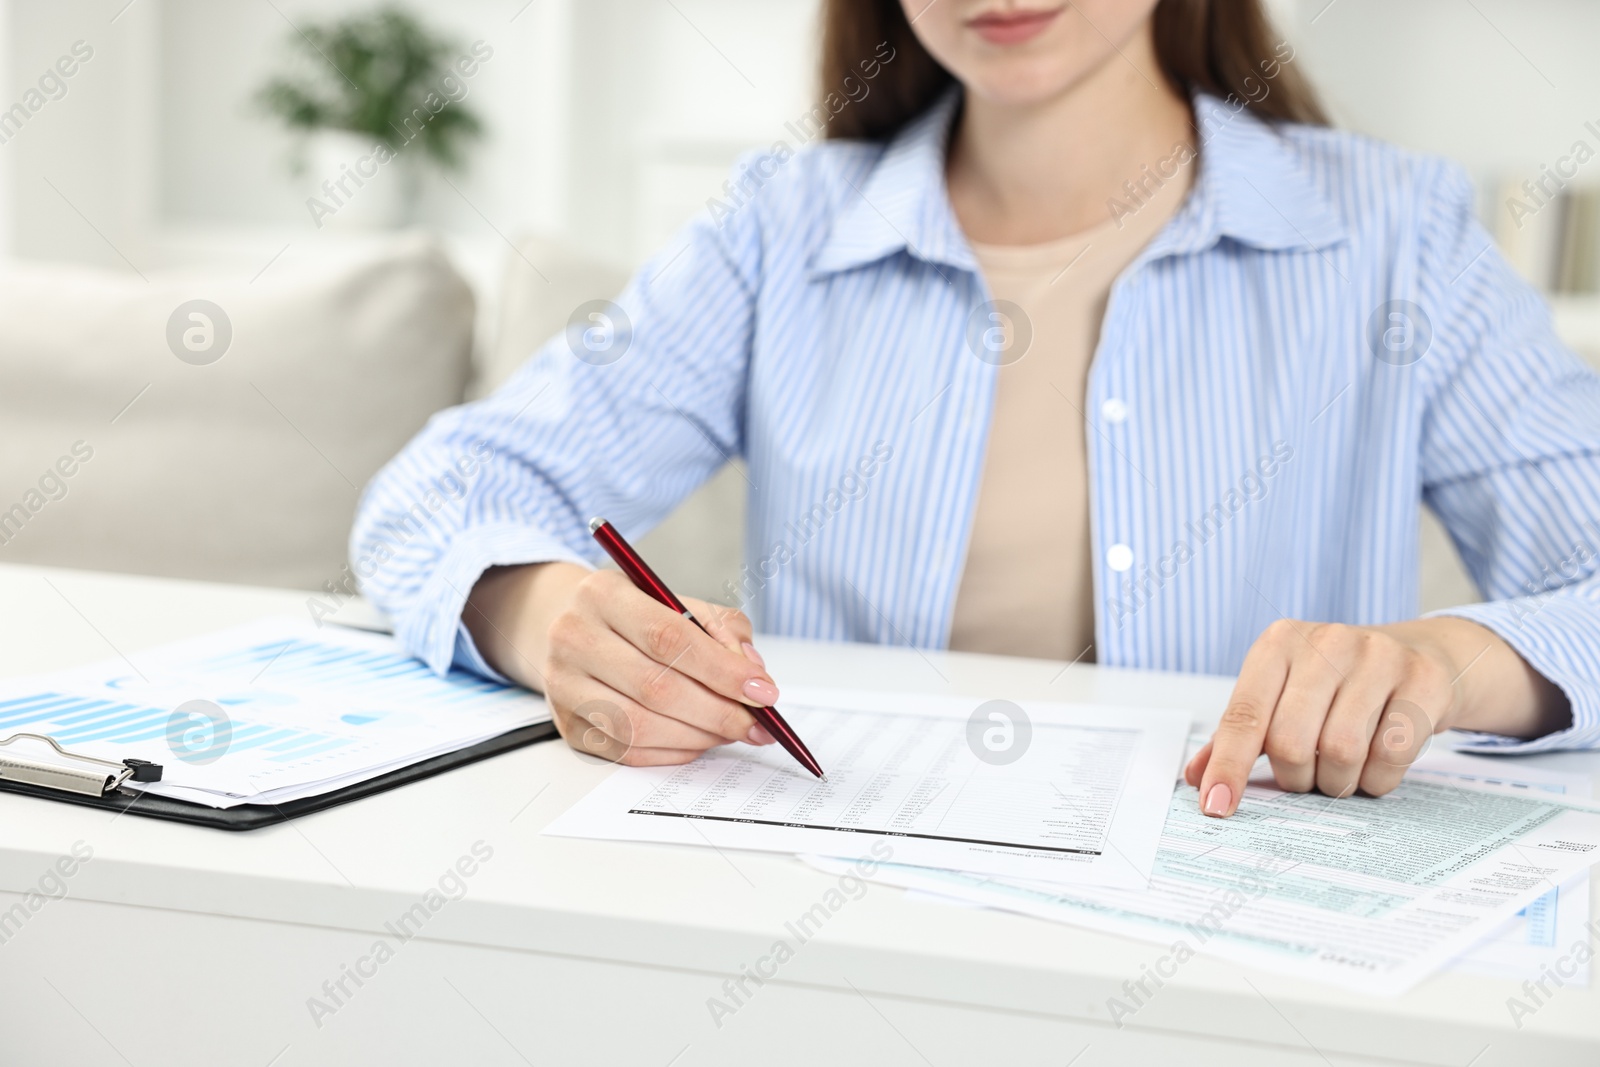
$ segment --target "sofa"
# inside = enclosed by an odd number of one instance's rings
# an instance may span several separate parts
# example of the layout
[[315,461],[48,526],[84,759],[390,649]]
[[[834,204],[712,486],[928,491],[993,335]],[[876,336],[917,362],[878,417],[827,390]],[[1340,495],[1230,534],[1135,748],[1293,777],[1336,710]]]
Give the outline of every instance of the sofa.
[[[341,581],[348,533],[363,485],[436,411],[489,391],[586,300],[617,294],[627,271],[585,257],[556,241],[531,237],[518,242],[497,292],[482,297],[499,308],[496,328],[477,330],[479,299],[438,241],[418,232],[301,249],[292,246],[264,268],[122,272],[65,265],[14,262],[0,270],[0,560],[313,590]],[[727,472],[641,545],[684,590],[710,596],[739,569],[739,479]]]

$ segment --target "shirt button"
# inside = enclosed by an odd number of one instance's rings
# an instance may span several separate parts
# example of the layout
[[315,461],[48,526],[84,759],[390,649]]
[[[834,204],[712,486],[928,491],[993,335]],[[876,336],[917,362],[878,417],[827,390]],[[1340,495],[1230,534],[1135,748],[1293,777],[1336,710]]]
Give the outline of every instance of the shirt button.
[[1123,423],[1128,417],[1128,406],[1121,398],[1109,398],[1103,402],[1101,409],[1103,417],[1110,423]]
[[1132,549],[1128,545],[1121,543],[1111,545],[1106,554],[1106,563],[1113,571],[1122,572],[1129,570],[1133,564],[1134,557]]

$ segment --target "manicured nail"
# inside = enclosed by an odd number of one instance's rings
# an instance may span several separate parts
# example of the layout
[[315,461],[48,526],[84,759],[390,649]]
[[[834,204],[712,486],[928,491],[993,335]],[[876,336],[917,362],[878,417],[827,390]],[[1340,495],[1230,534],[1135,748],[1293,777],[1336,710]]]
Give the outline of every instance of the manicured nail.
[[748,642],[743,642],[742,647],[743,651],[747,658],[764,668],[765,663],[763,658],[752,644]]
[[758,706],[770,706],[776,703],[779,695],[777,688],[773,683],[761,678],[751,678],[743,684],[742,691],[749,700]]
[[759,724],[754,724],[747,733],[747,741],[752,745],[769,745],[775,743],[775,738],[763,727]]
[[1214,784],[1207,795],[1204,809],[1206,814],[1212,816],[1225,816],[1232,801],[1232,794],[1230,789],[1225,783],[1218,783]]

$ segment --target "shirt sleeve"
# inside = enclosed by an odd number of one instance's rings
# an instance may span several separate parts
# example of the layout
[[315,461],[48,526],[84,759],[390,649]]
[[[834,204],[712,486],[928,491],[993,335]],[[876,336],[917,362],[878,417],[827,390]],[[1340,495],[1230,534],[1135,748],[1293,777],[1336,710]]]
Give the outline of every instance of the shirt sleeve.
[[696,223],[641,269],[615,301],[593,301],[575,309],[567,330],[542,346],[501,389],[485,399],[440,412],[369,484],[360,503],[349,546],[363,593],[392,619],[399,642],[438,673],[457,665],[497,679],[460,622],[467,595],[484,571],[493,566],[555,561],[592,565],[600,554],[588,531],[589,518],[602,514],[630,537],[646,531],[743,448],[745,392],[762,247],[752,209]]
[[1543,298],[1512,271],[1474,216],[1471,185],[1457,168],[1444,167],[1425,184],[1436,192],[1423,207],[1417,287],[1420,315],[1432,331],[1431,345],[1417,360],[1428,398],[1421,443],[1424,500],[1444,523],[1486,602],[1436,613],[1469,619],[1497,633],[1534,668],[1567,694],[1573,715],[1570,727],[1530,741],[1485,734],[1468,734],[1468,751],[1510,753],[1600,746],[1600,473],[1600,377],[1557,339]]

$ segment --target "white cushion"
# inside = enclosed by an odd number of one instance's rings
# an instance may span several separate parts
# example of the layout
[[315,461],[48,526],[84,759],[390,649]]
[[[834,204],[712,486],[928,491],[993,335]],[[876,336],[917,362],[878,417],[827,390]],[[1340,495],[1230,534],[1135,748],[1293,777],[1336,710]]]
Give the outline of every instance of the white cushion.
[[498,326],[492,345],[485,346],[467,395],[473,398],[484,396],[504,382],[541,345],[563,330],[576,308],[593,299],[615,299],[631,276],[627,268],[601,259],[559,239],[538,235],[521,236],[506,257],[500,296]]
[[[120,273],[65,266],[12,265],[0,270],[0,539],[0,560],[309,588],[340,578],[360,487],[439,409],[460,401],[470,369],[474,298],[434,242],[406,235],[335,258],[313,248],[293,248],[257,279]],[[233,337],[222,357],[206,366],[185,362],[168,345],[169,320],[179,306],[198,298],[222,307]],[[182,329],[201,330],[199,320],[183,320]]]

